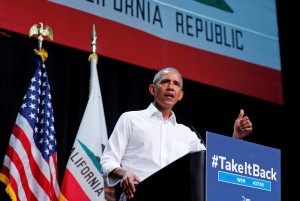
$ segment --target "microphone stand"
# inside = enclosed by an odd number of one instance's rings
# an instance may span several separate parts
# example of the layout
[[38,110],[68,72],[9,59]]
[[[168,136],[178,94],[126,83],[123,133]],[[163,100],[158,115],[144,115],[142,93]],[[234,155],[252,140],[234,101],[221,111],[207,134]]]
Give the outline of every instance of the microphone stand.
[[197,136],[204,145],[206,148],[206,145],[199,132],[192,126],[189,128],[194,132],[195,132]]

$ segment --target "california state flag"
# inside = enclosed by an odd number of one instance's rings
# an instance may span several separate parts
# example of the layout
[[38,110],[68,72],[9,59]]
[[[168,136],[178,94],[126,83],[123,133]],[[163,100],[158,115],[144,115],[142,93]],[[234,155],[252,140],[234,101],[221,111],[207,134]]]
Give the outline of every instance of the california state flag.
[[98,58],[96,54],[91,54],[89,58],[91,74],[90,75],[90,93],[88,103],[77,134],[67,165],[64,175],[61,188],[60,201],[70,200],[71,201],[87,201],[94,200],[101,201],[105,200],[104,181],[101,171],[100,158],[102,154],[102,147],[106,145],[108,138],[101,93],[100,88],[97,70],[97,60]]

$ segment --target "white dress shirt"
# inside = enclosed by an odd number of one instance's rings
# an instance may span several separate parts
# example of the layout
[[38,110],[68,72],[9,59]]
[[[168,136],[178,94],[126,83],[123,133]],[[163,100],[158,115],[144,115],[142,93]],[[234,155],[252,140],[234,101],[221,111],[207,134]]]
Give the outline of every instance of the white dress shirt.
[[[109,139],[108,144],[105,149],[101,158],[101,164],[103,169],[103,173],[107,176],[113,170],[118,167],[121,167],[134,173],[139,177],[141,181],[148,177],[152,174],[174,161],[190,152],[196,151],[205,150],[205,146],[201,142],[194,132],[190,130],[190,128],[182,124],[177,124],[174,112],[168,120],[164,120],[161,112],[151,103],[147,109],[138,111],[131,111],[123,113],[120,117]],[[108,177],[108,183],[111,187],[115,185],[121,180],[118,180]]]

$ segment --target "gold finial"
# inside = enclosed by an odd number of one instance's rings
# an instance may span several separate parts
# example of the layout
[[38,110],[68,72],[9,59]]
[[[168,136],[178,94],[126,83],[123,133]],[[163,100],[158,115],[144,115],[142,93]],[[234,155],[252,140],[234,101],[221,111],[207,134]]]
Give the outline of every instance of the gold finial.
[[42,48],[43,36],[48,36],[50,40],[53,40],[53,34],[52,30],[49,26],[45,26],[45,29],[42,22],[39,22],[40,26],[39,28],[37,24],[35,24],[30,28],[29,35],[30,38],[32,35],[38,35],[38,45],[39,51],[42,51]]

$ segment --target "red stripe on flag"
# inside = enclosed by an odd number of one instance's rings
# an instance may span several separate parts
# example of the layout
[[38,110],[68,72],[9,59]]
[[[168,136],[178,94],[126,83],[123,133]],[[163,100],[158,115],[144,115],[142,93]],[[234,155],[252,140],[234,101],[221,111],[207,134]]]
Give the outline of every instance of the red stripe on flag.
[[[90,200],[85,193],[76,179],[71,172],[67,169],[66,169],[64,174],[64,178],[63,183],[61,188],[61,192],[65,197],[67,199],[71,201],[73,200],[88,201]],[[77,193],[74,193],[75,192]]]
[[[52,192],[50,196],[51,200],[57,200],[58,197],[60,192],[60,189],[55,189],[54,183],[55,185],[55,183],[59,184],[59,179],[58,181],[59,175],[58,177],[57,162],[57,153],[56,151],[53,155],[52,153],[53,168],[50,168],[50,171],[52,171],[51,178],[50,182],[51,180],[50,188],[51,188],[50,192]],[[49,163],[50,163],[51,160],[49,160],[48,163],[49,167],[51,167]],[[56,172],[53,172],[54,171]]]
[[[34,201],[38,201],[38,200],[30,188],[29,185],[25,168],[22,161],[19,156],[17,152],[15,151],[13,147],[9,146],[8,147],[8,151],[13,155],[8,155],[6,156],[10,157],[11,161],[15,166],[17,169],[21,180],[20,180],[23,190],[26,195],[27,200]],[[12,177],[13,179],[15,175],[10,174],[9,176],[9,180],[11,180]],[[15,192],[16,194],[18,193],[16,192]],[[18,188],[13,188],[16,189]]]
[[[49,182],[42,171],[40,169],[37,163],[39,163],[42,161],[36,161],[32,154],[32,149],[36,149],[35,145],[31,145],[31,144],[23,130],[17,125],[15,125],[13,129],[13,133],[19,140],[22,144],[24,148],[26,151],[28,158],[27,160],[29,161],[31,171],[34,177],[38,183],[43,189],[45,192],[46,193],[47,193],[49,188],[51,188],[51,186]],[[18,170],[24,169],[24,167],[18,167]],[[16,164],[20,164],[18,163],[16,163],[13,157],[12,161]],[[42,158],[41,156],[41,160],[45,160]],[[27,176],[25,172],[24,174]],[[49,192],[48,195],[49,196],[50,196]]]

